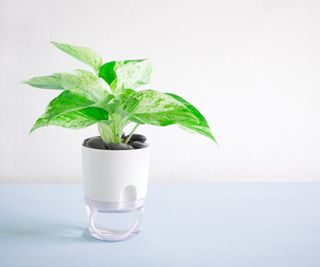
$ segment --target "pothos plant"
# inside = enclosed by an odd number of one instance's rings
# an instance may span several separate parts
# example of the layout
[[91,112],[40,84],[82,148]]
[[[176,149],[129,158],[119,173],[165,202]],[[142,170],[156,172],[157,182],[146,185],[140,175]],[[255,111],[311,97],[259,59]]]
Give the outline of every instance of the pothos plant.
[[[160,126],[165,126],[176,124],[183,128],[203,135],[215,141],[205,118],[195,107],[180,96],[170,93],[163,93],[150,89],[136,91],[137,88],[148,83],[150,79],[152,69],[148,59],[104,62],[102,58],[94,51],[90,49],[62,43],[52,42],[57,48],[90,66],[92,70],[77,69],[72,72],[61,72],[46,76],[35,77],[23,82],[37,88],[61,90],[60,94],[49,103],[44,114],[37,119],[30,132],[44,126],[52,125],[75,129],[87,127],[96,123],[101,137],[105,143],[118,144],[122,142],[128,143],[131,136],[139,125],[146,124]],[[125,128],[131,122],[136,123],[130,133],[124,141],[121,136]]]

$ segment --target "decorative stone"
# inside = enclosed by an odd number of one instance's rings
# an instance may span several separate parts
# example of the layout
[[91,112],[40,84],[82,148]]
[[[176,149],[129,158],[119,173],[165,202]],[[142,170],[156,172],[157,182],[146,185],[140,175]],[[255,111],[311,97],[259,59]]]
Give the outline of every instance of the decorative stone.
[[124,143],[126,137],[124,133],[122,133],[122,140],[123,142],[119,144],[108,144],[104,142],[100,136],[97,136],[85,139],[83,142],[83,145],[90,148],[106,150],[125,150],[138,149],[143,148],[148,146],[148,144],[144,143],[146,141],[146,137],[144,135],[138,134],[133,134],[128,145]]
[[148,146],[148,144],[142,142],[134,141],[131,145],[136,149],[144,148]]
[[128,144],[121,143],[119,144],[107,144],[105,145],[107,149],[114,150],[130,150],[134,148],[132,146]]
[[130,142],[132,142],[136,141],[144,143],[147,139],[144,135],[140,134],[133,134],[131,137]]
[[83,142],[83,144],[81,145],[86,146],[87,141],[92,138],[86,138]]
[[104,142],[101,138],[100,136],[95,136],[97,137],[90,138],[89,140],[85,139],[87,140],[85,145],[90,148],[99,149],[106,149],[106,146]]

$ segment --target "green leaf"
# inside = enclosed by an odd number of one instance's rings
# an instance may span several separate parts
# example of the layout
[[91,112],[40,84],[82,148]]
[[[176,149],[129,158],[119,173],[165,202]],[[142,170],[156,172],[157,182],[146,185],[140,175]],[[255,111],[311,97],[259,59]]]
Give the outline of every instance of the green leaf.
[[188,111],[184,105],[170,96],[153,90],[144,90],[135,93],[131,93],[122,104],[122,109],[129,114],[129,119],[135,122],[140,124],[144,124],[144,123],[153,125],[164,126],[174,124],[180,121],[187,122],[196,120],[192,113]]
[[152,70],[150,62],[147,60],[131,60],[129,61],[117,62],[115,70],[117,79],[117,88],[120,89],[124,89],[129,88],[133,89],[146,84],[149,83],[151,75]]
[[61,73],[61,83],[64,89],[80,94],[84,96],[93,101],[104,101],[105,98],[111,97],[105,88],[102,80],[90,72],[85,70],[78,69],[73,73]]
[[209,126],[204,116],[190,103],[186,101],[186,100],[179,96],[171,93],[165,93],[168,95],[172,97],[181,103],[187,108],[189,112],[193,114],[193,116],[198,119],[194,121],[183,121],[177,122],[180,126],[187,129],[201,134],[211,139],[216,142],[216,141],[210,130]]
[[52,42],[57,48],[77,59],[86,64],[90,66],[95,70],[97,71],[99,69],[103,62],[102,58],[94,51],[92,49],[81,47],[76,46],[68,44],[60,43],[56,42]]
[[57,73],[50,76],[37,77],[33,78],[25,83],[42,88],[50,88],[54,89],[61,88],[80,95],[94,102],[101,107],[105,108],[114,96],[108,93],[103,84],[103,80],[96,76],[92,73],[88,71],[79,69],[74,71],[74,73]]
[[37,129],[44,126],[52,125],[67,128],[78,129],[87,127],[91,125],[100,121],[106,120],[108,117],[108,112],[103,109],[95,107],[88,107],[82,109],[61,114],[55,117],[50,120],[48,118],[48,114],[42,115],[36,122],[32,128],[30,132],[32,132]]
[[199,133],[215,141],[215,140],[210,131],[208,123],[202,114],[191,104],[182,98],[176,95],[167,93],[167,94],[162,93],[152,90],[145,90],[137,92],[132,92],[128,94],[122,104],[122,109],[127,112],[130,120],[140,124],[148,124],[161,126],[165,126],[173,124],[177,124],[183,128],[191,131]]
[[99,77],[103,78],[109,85],[113,92],[113,93],[118,94],[124,89],[129,89],[129,88],[133,89],[146,84],[149,83],[152,70],[150,62],[147,60],[129,60],[125,61],[115,61],[109,62],[100,67],[99,72]]
[[[51,101],[47,107],[46,111],[36,122],[31,131],[32,131],[42,126],[51,124],[65,127],[69,127],[74,128],[77,122],[81,123],[80,117],[83,116],[82,120],[85,121],[80,124],[81,127],[87,123],[92,122],[94,117],[95,121],[104,120],[108,119],[108,112],[102,108],[95,102],[77,93],[72,92],[69,90],[65,90],[57,97]],[[72,121],[73,118],[78,118],[78,121]]]
[[99,71],[98,76],[105,80],[109,85],[113,91],[114,84],[113,86],[112,83],[115,82],[116,82],[116,74],[115,69],[117,61],[113,61],[111,62],[106,63],[100,67]]
[[57,73],[52,75],[46,76],[34,77],[26,81],[23,81],[23,83],[27,84],[34,87],[46,89],[64,89],[61,83],[61,74]]
[[57,97],[51,101],[47,107],[46,112],[48,114],[48,118],[49,120],[60,114],[77,110],[94,105],[96,103],[79,94],[72,92],[69,90],[65,90]]
[[23,82],[34,87],[50,89],[63,89],[78,93],[88,98],[93,101],[103,101],[111,96],[107,91],[104,84],[103,80],[87,70],[78,69],[71,73],[64,72],[60,73],[56,73],[52,75],[48,76],[35,77],[29,80]]

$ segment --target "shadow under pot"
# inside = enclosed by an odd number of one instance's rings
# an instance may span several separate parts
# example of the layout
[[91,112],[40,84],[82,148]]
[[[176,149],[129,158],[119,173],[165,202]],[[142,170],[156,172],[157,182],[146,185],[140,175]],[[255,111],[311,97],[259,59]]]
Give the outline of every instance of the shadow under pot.
[[[84,198],[89,220],[89,231],[92,236],[100,240],[113,241],[119,241],[128,239],[138,234],[139,232],[148,184],[150,153],[150,147],[146,146],[138,149],[124,150],[118,150],[98,149],[87,147],[84,142],[82,149],[82,162],[83,182]],[[114,229],[109,225],[115,217],[125,213],[131,218],[125,218],[130,221],[128,227],[124,229]],[[97,220],[104,216],[105,220],[102,223]],[[108,222],[108,214],[110,219]]]

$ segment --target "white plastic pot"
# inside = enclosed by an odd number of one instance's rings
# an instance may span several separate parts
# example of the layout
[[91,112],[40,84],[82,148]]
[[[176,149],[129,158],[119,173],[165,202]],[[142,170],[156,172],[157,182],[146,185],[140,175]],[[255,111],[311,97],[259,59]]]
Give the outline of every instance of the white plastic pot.
[[[104,150],[89,148],[83,145],[82,150],[83,185],[85,202],[89,217],[89,230],[92,236],[102,240],[115,241],[125,240],[137,234],[139,230],[145,199],[147,193],[150,153],[150,147],[128,150]],[[134,224],[129,229],[121,231],[116,231],[99,228],[95,222],[95,216],[98,212],[107,213],[132,212],[138,212],[138,216]]]

